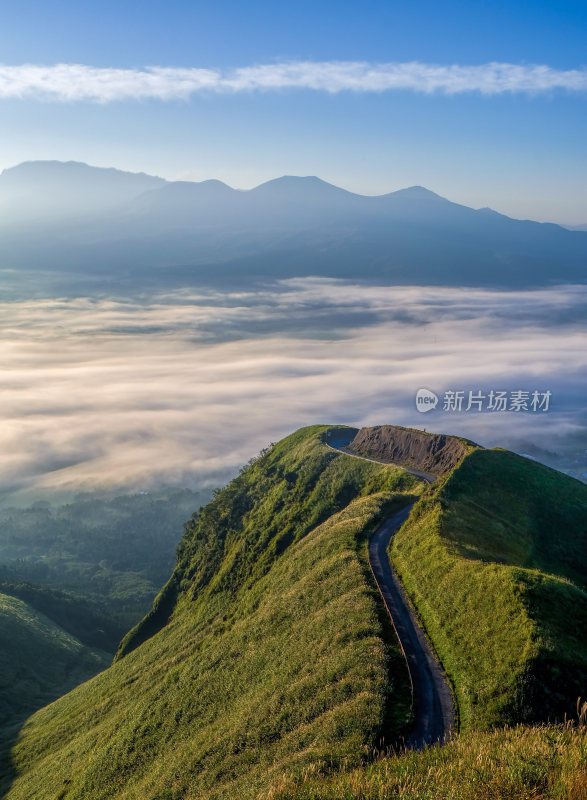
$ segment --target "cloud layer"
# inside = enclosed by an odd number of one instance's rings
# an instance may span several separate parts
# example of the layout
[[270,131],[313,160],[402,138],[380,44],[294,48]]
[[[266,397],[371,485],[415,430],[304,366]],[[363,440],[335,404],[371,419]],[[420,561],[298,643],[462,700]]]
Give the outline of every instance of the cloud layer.
[[[512,436],[525,437],[548,449],[558,437],[584,435],[587,387],[587,289],[583,286],[528,292],[362,286],[337,281],[293,280],[258,294],[176,293],[139,302],[89,299],[25,301],[0,304],[0,345],[3,355],[0,397],[0,491],[42,487],[48,490],[108,487],[147,487],[162,483],[190,484],[225,478],[266,444],[307,423],[342,422],[359,425],[391,422],[461,433],[484,443],[509,445]],[[421,385],[437,390],[472,388],[552,390],[554,410],[544,415],[465,414],[432,418],[415,412],[414,393]]]
[[296,61],[244,67],[228,70],[197,68],[174,68],[154,66],[136,69],[102,68],[79,64],[35,65],[0,65],[0,99],[17,98],[40,98],[53,100],[106,102],[137,99],[184,100],[200,93],[225,93],[303,89],[334,94],[345,91],[378,93],[396,90],[453,95],[473,92],[489,95],[509,93],[540,93],[562,90],[573,92],[587,92],[587,69],[560,70],[546,65],[525,65],[495,62],[478,65],[437,65],[418,62],[393,63]]

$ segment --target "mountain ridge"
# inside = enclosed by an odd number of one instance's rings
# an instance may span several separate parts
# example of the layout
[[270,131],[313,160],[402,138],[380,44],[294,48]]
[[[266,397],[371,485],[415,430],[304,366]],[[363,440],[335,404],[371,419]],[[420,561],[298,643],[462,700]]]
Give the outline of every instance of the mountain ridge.
[[[381,519],[417,500],[407,521],[394,537],[390,556],[456,689],[462,729],[468,732],[562,716],[576,700],[575,685],[587,671],[587,652],[575,636],[587,611],[584,569],[575,556],[584,549],[587,486],[510,452],[467,446],[462,458],[431,487],[399,467],[347,456],[328,447],[328,439],[356,429],[325,425],[302,429],[264,451],[188,523],[174,572],[146,619],[127,636],[114,666],[33,716],[3,759],[11,766],[3,787],[9,800],[54,798],[65,786],[64,800],[197,797],[206,800],[267,796],[286,774],[298,780],[325,765],[334,773],[362,764],[384,733],[386,743],[399,735],[409,722],[409,685],[396,639],[385,628],[365,560],[365,547]],[[433,450],[440,444],[433,435],[420,432]],[[428,455],[406,446],[411,461]]]
[[[40,159],[21,162],[0,171],[0,192],[7,181],[12,182],[23,176],[40,180],[53,176],[60,177],[74,175],[78,177],[114,177],[118,180],[141,181],[151,182],[161,189],[176,185],[185,189],[198,187],[203,188],[221,188],[241,195],[256,194],[266,192],[273,194],[273,190],[280,192],[293,188],[305,187],[315,189],[322,193],[372,200],[408,198],[412,199],[439,200],[473,211],[493,213],[508,219],[535,222],[534,220],[519,220],[487,207],[476,209],[451,200],[421,185],[414,185],[376,194],[365,194],[341,187],[314,175],[301,176],[285,174],[262,182],[248,189],[238,189],[216,178],[205,179],[198,181],[183,179],[170,180],[141,171],[130,171],[114,167],[98,167],[85,162],[72,160],[65,161]],[[584,230],[587,226],[566,226],[548,222],[536,224],[551,224],[565,229]]]
[[220,181],[168,181],[143,175],[97,169],[77,164],[56,168],[54,162],[46,169],[75,175],[51,187],[51,181],[25,181],[19,197],[4,173],[0,178],[0,259],[14,268],[97,278],[106,292],[123,274],[129,286],[146,280],[160,288],[196,285],[232,287],[306,276],[376,281],[386,284],[484,286],[503,288],[535,287],[587,281],[587,232],[571,231],[557,224],[514,219],[494,211],[479,210],[456,203],[418,185],[378,196],[359,195],[314,177],[283,176],[248,190],[237,190]]

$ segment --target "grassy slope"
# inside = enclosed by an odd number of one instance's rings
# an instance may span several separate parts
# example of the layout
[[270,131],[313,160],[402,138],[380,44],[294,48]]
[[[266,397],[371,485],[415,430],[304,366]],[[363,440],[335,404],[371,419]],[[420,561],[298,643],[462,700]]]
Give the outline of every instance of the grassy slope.
[[499,723],[562,717],[566,713],[572,714],[579,694],[584,696],[587,683],[587,644],[582,633],[587,627],[586,565],[584,556],[587,551],[587,486],[539,464],[505,451],[478,450],[469,455],[462,464],[431,496],[422,499],[392,544],[392,559],[421,616],[457,691],[462,727],[483,729]]
[[286,777],[282,778],[265,797],[272,800],[437,800],[587,800],[587,728],[549,727],[519,727],[491,732],[474,733],[456,739],[444,747],[434,747],[422,752],[410,752],[398,757],[384,758],[367,767],[328,777],[314,778],[309,774],[301,786]]
[[12,753],[15,776],[8,798],[52,798],[94,800],[101,798],[251,798],[284,771],[298,771],[319,759],[331,764],[356,763],[363,753],[377,743],[389,694],[404,708],[408,694],[404,666],[396,649],[383,645],[376,596],[366,576],[364,541],[385,503],[389,504],[395,493],[419,491],[419,482],[402,471],[340,456],[320,445],[321,428],[304,429],[280,443],[220,492],[187,530],[174,576],[159,597],[152,614],[127,638],[118,661],[108,670],[32,717]]
[[77,639],[19,599],[0,594],[0,724],[4,726],[19,716],[40,707],[107,666],[109,659],[105,654],[87,648]]

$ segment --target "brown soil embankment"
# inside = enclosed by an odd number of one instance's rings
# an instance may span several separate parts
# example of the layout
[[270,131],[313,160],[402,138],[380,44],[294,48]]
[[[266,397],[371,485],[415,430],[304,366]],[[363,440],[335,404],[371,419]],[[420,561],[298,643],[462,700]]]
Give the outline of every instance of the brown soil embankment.
[[413,429],[390,425],[384,425],[368,428],[361,428],[347,448],[351,453],[385,462],[394,463],[405,467],[439,476],[453,469],[474,444],[465,440],[443,434],[435,434]]

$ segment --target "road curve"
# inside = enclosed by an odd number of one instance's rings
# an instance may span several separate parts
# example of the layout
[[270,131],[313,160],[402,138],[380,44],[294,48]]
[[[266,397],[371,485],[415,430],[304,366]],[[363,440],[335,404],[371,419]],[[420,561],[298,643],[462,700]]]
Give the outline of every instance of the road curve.
[[412,503],[383,522],[371,539],[369,545],[369,559],[371,568],[406,659],[411,680],[414,723],[406,740],[406,745],[416,750],[431,744],[446,741],[454,732],[456,715],[452,692],[445,674],[405,594],[398,577],[391,566],[388,554],[388,546],[394,534],[408,517],[413,504]]
[[[405,657],[409,672],[412,690],[412,706],[414,723],[406,740],[406,746],[413,749],[421,749],[426,746],[448,740],[455,731],[456,719],[456,709],[450,685],[438,659],[426,636],[397,576],[391,565],[388,554],[388,548],[394,534],[407,519],[415,503],[411,503],[385,520],[371,538],[369,545],[369,560],[371,569]],[[328,443],[329,447],[350,456],[370,461],[376,461],[347,451],[344,446],[340,447]],[[434,476],[413,470],[407,470],[430,483],[434,481]]]

